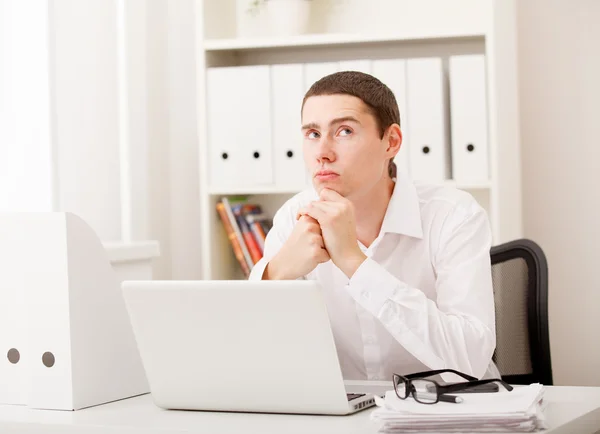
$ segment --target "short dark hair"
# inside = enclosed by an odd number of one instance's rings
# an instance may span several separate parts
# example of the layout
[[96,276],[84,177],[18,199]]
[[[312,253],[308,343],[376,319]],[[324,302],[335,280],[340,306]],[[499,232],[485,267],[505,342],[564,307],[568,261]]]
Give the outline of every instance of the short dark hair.
[[[397,101],[391,89],[374,76],[358,71],[341,71],[326,76],[320,79],[313,84],[306,93],[303,100],[301,110],[303,110],[306,100],[312,96],[343,94],[354,96],[362,100],[376,121],[380,136],[382,139],[386,130],[394,123],[400,125],[400,115]],[[396,166],[391,158],[388,167],[388,172],[391,178],[396,177]]]

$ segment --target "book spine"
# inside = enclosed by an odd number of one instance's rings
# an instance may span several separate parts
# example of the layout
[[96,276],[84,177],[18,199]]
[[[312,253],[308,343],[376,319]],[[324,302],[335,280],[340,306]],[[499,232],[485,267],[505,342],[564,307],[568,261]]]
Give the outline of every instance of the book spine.
[[225,210],[230,221],[232,227],[240,245],[243,255],[247,265],[250,270],[253,268],[254,263],[250,255],[240,228],[238,224],[235,216],[233,213],[231,205],[229,201],[226,197],[222,197],[222,202],[224,205]]
[[248,221],[249,225],[256,224],[257,230],[258,232],[263,234],[263,239],[265,238],[272,226],[271,220],[264,214],[260,205],[254,204],[246,204],[243,209]]
[[254,265],[262,258],[262,253],[260,248],[241,211],[241,207],[238,206],[233,208],[234,215],[236,216],[239,226]]
[[234,254],[240,264],[240,265],[245,276],[248,277],[250,273],[250,270],[247,263],[237,237],[229,219],[223,203],[218,203],[216,207],[223,225],[233,249]]
[[252,214],[246,215],[246,219],[251,230],[255,238],[258,243],[262,253],[264,254],[264,246],[266,238],[266,235],[259,221],[256,220]]

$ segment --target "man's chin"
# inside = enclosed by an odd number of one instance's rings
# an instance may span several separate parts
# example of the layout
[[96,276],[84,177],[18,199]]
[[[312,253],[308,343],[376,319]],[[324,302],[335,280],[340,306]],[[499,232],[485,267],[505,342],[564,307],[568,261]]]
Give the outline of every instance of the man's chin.
[[339,194],[343,197],[348,197],[349,192],[343,187],[339,185],[330,185],[327,183],[323,183],[315,182],[314,185],[316,191],[320,196],[321,191],[325,188],[334,191]]

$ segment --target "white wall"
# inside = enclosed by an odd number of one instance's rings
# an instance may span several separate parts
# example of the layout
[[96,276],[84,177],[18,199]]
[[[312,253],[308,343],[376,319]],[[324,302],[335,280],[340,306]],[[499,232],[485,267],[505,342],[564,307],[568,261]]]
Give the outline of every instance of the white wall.
[[197,103],[196,98],[195,0],[179,0],[168,2],[168,44],[167,42],[169,136],[168,140],[170,153],[169,163],[170,181],[170,231],[172,275],[176,278],[200,279],[201,275],[200,211],[199,206],[200,197],[199,152],[196,107]]
[[597,336],[600,325],[600,274],[598,270],[598,255],[600,243],[600,123],[598,119],[600,112],[600,25],[600,1],[529,0],[518,2],[519,57],[524,225],[525,235],[541,244],[548,257],[550,285],[549,304],[551,345],[555,384],[590,385],[600,386],[600,347]]
[[198,170],[195,106],[194,33],[194,1],[140,0],[48,0],[31,3],[18,0],[0,0],[0,210],[51,210],[72,211],[89,222],[103,241],[159,240],[162,255],[155,263],[155,278],[196,278],[200,277]]
[[161,241],[162,257],[155,263],[156,278],[199,279],[201,275],[198,151],[196,124],[195,76],[195,43],[194,0],[153,0],[147,3],[147,98],[148,124],[148,227],[150,237]]
[[121,208],[121,181],[119,126],[119,97],[117,37],[117,9],[112,2],[101,0],[51,0],[49,9],[51,66],[50,79],[52,92],[51,103],[55,148],[57,157],[58,209],[76,213],[90,224],[103,240],[122,240],[123,227]]
[[148,220],[148,141],[150,130],[148,119],[148,94],[149,84],[147,67],[148,52],[147,15],[148,0],[117,0],[118,20],[119,86],[119,99],[121,155],[122,183],[122,220],[126,223],[122,234],[124,238],[137,240],[149,237]]
[[48,29],[46,4],[32,11],[26,2],[0,0],[0,211],[9,210],[16,208],[29,211],[41,211],[51,209],[53,205],[53,190],[51,164],[52,156],[49,115],[48,46],[47,41]]
[[148,229],[151,237],[161,241],[161,258],[155,264],[156,277],[161,279],[171,277],[171,246],[169,241],[170,231],[170,213],[162,211],[169,209],[170,172],[168,163],[169,157],[168,139],[169,129],[167,82],[167,0],[155,0],[148,4],[147,13],[147,80],[148,152]]

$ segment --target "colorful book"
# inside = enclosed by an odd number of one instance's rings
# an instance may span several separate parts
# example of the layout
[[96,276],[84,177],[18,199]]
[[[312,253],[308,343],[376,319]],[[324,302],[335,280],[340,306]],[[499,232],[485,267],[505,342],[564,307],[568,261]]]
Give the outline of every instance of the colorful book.
[[261,253],[264,254],[264,246],[266,238],[266,234],[263,227],[261,226],[260,221],[258,221],[255,215],[251,214],[247,214],[245,217],[248,224],[260,248]]
[[217,210],[222,221],[233,249],[236,258],[240,264],[245,275],[248,276],[253,267],[264,255],[264,248],[266,237],[272,226],[272,222],[262,210],[261,206],[257,204],[247,203],[249,197],[245,196],[233,196],[229,197],[223,197],[217,205]]
[[262,258],[262,251],[259,244],[256,239],[242,211],[243,204],[236,204],[232,206],[232,211],[235,216],[247,248],[249,253],[254,265]]
[[222,200],[227,216],[235,234],[242,251],[245,261],[247,265],[250,270],[253,268],[254,262],[250,254],[246,244],[245,239],[242,233],[236,218],[232,210],[232,207],[227,197],[223,197]]
[[225,208],[225,206],[222,202],[218,202],[216,206],[219,215],[224,227],[229,240],[232,246],[234,254],[240,264],[240,265],[245,276],[248,277],[250,273],[250,269],[247,263],[238,238],[232,226]]
[[244,204],[242,211],[251,230],[261,249],[261,252],[264,253],[264,243],[269,229],[267,226],[269,220],[266,215],[262,211],[260,205],[250,204]]

